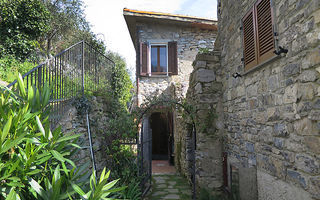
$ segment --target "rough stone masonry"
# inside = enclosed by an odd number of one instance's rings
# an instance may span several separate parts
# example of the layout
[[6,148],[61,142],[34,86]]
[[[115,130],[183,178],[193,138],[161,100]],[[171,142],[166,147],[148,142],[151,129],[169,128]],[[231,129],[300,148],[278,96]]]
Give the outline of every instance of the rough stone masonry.
[[[281,56],[246,74],[242,62],[243,52],[241,26],[241,20],[249,9],[255,4],[256,0],[249,0],[237,1],[225,0],[219,1],[218,14],[219,28],[216,46],[216,50],[220,52],[218,64],[221,71],[221,101],[223,120],[224,151],[228,152],[228,167],[238,171],[239,177],[240,199],[295,200],[320,200],[320,194],[320,0],[273,0],[273,5],[275,25],[278,31],[279,45],[288,49],[288,53]],[[196,85],[189,90],[194,96],[190,96],[190,100],[199,99],[197,106],[204,105],[200,100],[214,99],[220,94],[215,84],[208,87],[211,79],[203,73],[208,67],[200,71],[196,65],[193,73],[196,80],[189,80]],[[200,135],[199,142],[209,146],[210,142]],[[234,73],[242,74],[242,77],[233,78]],[[212,92],[203,95],[204,90]],[[206,163],[206,160],[200,160],[199,163]],[[228,177],[232,176],[229,169]]]
[[[160,94],[174,98],[181,99],[185,99],[189,85],[189,78],[193,68],[192,64],[200,48],[205,48],[208,50],[213,50],[216,36],[216,31],[192,27],[184,26],[177,24],[155,23],[142,22],[137,23],[138,31],[138,42],[143,42],[155,40],[160,40],[177,41],[178,53],[178,75],[170,76],[160,76],[140,77],[139,84],[139,92],[138,94],[139,102],[142,103],[149,97],[160,95]],[[191,159],[190,152],[192,147],[190,143],[191,139],[188,135],[188,130],[185,126],[185,124],[180,112],[175,112],[174,123],[174,131],[175,166],[184,174],[188,177],[190,177]],[[203,71],[198,75],[209,81],[212,79],[213,74],[207,74],[207,71]]]

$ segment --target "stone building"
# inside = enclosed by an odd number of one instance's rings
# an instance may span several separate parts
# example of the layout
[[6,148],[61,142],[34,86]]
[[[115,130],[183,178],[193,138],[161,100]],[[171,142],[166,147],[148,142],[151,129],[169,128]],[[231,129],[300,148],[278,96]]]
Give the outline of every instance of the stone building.
[[[218,2],[218,34],[214,51],[210,54],[197,56],[191,76],[187,99],[198,109],[199,117],[207,115],[200,114],[208,109],[199,100],[203,95],[216,97],[207,102],[206,106],[211,106],[213,111],[219,117],[211,121],[216,133],[223,138],[221,143],[224,152],[222,170],[224,178],[221,184],[226,191],[238,191],[240,199],[251,200],[279,200],[316,200],[320,199],[320,26],[320,0],[248,0],[240,1],[224,0]],[[201,70],[209,70],[217,76],[209,82],[196,75]],[[204,139],[208,136],[199,134],[196,143],[209,146],[215,144]],[[201,172],[201,164],[208,162],[200,157],[205,152],[198,148],[198,166],[197,170]],[[222,165],[219,163],[210,167]]]
[[[251,0],[237,1],[225,0],[218,2],[218,32],[214,47],[209,42],[209,49],[213,51],[196,55],[197,45],[214,40],[217,31],[200,29],[207,26],[187,27],[181,29],[167,21],[173,20],[175,24],[183,18],[146,13],[141,13],[128,10],[124,11],[132,38],[139,53],[140,43],[157,38],[177,41],[178,57],[178,75],[168,73],[163,77],[153,77],[152,72],[144,76],[140,74],[140,58],[138,53],[137,73],[138,92],[140,104],[148,96],[165,92],[183,98],[195,108],[197,121],[196,154],[196,179],[197,187],[204,188],[213,193],[225,191],[243,200],[279,200],[320,200],[320,0]],[[175,160],[178,168],[184,174],[188,174],[188,129],[182,126],[181,116],[174,116]],[[201,39],[199,40],[192,34],[200,34]]]
[[[139,106],[145,102],[150,97],[161,95],[169,96],[173,98],[184,99],[188,90],[189,80],[189,76],[193,69],[192,64],[199,50],[208,51],[213,50],[217,32],[217,22],[213,20],[194,17],[163,13],[139,11],[135,10],[124,9],[124,15],[136,52],[137,58],[136,71],[137,105]],[[152,133],[152,159],[169,159],[173,165],[174,160],[180,161],[177,157],[179,149],[186,149],[184,134],[181,133],[179,120],[181,120],[181,116],[175,111],[165,107],[158,108],[153,109],[151,113],[144,118],[145,137],[149,137]],[[201,75],[210,77],[204,71]]]

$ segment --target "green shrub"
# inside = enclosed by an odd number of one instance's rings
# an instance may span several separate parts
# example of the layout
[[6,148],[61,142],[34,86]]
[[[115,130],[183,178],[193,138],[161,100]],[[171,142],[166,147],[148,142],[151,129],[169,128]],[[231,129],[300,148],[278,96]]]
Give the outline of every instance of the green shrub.
[[[49,112],[44,112],[49,107],[50,88],[46,85],[39,93],[38,89],[30,87],[27,94],[21,75],[19,75],[18,82],[19,93],[16,95],[11,91],[0,87],[0,161],[0,198],[13,199],[42,199],[46,200],[67,199],[88,199],[93,200],[104,199],[116,192],[123,190],[125,188],[118,188],[112,189],[118,180],[107,183],[108,179],[109,173],[105,174],[105,169],[97,183],[94,172],[91,176],[90,181],[88,181],[88,176],[83,172],[87,166],[78,169],[70,158],[78,147],[75,140],[81,135],[70,133],[64,135],[59,127],[51,132],[48,118]],[[81,187],[86,189],[84,193]],[[87,188],[88,184],[91,188]]]
[[118,197],[126,199],[135,200],[139,200],[141,197],[141,190],[140,186],[141,178],[138,173],[138,167],[135,153],[131,150],[129,146],[121,145],[120,146],[119,141],[114,141],[113,145],[107,150],[107,154],[108,154],[112,161],[110,163],[111,176],[113,179],[120,178],[119,185],[128,185],[127,189],[122,191]]
[[24,74],[31,70],[31,69],[35,67],[35,64],[31,62],[27,61],[22,62],[16,59],[12,56],[5,56],[1,58],[0,59],[0,79],[9,83],[14,81],[19,73],[22,74]]

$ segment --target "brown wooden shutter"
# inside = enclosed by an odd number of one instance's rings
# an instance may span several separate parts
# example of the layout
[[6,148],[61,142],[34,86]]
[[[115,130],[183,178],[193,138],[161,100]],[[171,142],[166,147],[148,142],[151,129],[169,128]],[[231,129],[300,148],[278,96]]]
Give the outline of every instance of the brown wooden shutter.
[[140,75],[142,76],[146,76],[148,73],[148,44],[146,43],[141,42],[140,45]]
[[274,56],[274,52],[275,48],[274,42],[273,23],[271,5],[270,0],[258,0],[256,4],[255,3],[256,19],[257,35],[258,59],[258,63],[260,63]]
[[253,9],[247,13],[242,20],[243,26],[243,39],[244,55],[245,71],[246,71],[252,68],[257,65],[258,61],[257,57],[256,44],[256,39],[255,35],[256,35],[254,23],[254,13]]
[[168,71],[170,75],[178,75],[178,69],[177,52],[177,42],[175,41],[173,41],[168,43]]

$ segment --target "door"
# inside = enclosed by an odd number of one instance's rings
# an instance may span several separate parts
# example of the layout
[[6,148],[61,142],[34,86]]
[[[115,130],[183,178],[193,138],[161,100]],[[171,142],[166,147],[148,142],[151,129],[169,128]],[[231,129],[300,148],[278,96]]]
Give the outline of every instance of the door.
[[141,182],[141,186],[142,196],[144,196],[149,190],[151,186],[152,166],[152,131],[150,127],[150,123],[149,118],[148,116],[144,116],[142,122],[142,126],[140,131],[140,135],[138,148],[139,152],[139,172],[143,177],[142,181]]

